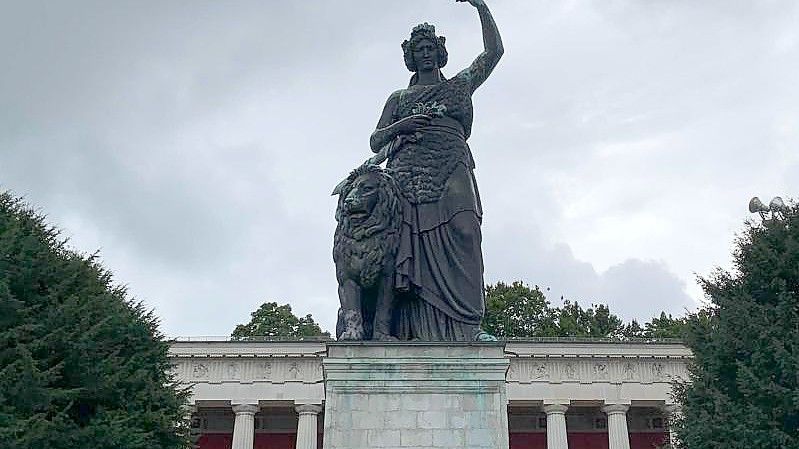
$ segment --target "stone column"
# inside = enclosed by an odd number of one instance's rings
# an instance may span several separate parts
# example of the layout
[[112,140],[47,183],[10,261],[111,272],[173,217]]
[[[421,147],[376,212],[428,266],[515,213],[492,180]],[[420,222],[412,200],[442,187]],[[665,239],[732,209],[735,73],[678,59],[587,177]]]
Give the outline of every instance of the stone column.
[[678,444],[674,430],[673,422],[677,419],[679,419],[680,411],[680,406],[677,404],[665,404],[662,408],[666,419],[667,427],[669,438],[669,442],[672,448],[677,448]]
[[294,406],[299,416],[298,421],[297,435],[296,442],[296,449],[317,449],[318,425],[318,415],[322,409],[321,405],[315,404],[302,404]]
[[569,407],[564,403],[549,403],[545,402],[542,410],[546,413],[547,419],[547,449],[568,449],[567,431],[566,424],[565,413]]
[[258,412],[259,408],[257,401],[243,403],[234,403],[232,409],[235,414],[234,429],[232,443],[232,449],[253,449],[254,445],[255,422],[254,415]]
[[626,413],[629,409],[629,405],[623,404],[609,404],[602,407],[602,411],[607,414],[607,418],[609,441],[609,449],[630,449],[630,445],[629,436]]

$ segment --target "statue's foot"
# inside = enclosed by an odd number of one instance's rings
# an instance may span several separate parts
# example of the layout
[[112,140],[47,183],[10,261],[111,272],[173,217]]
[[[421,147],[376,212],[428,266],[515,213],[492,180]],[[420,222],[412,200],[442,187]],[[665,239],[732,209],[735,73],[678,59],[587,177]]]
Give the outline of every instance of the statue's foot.
[[480,329],[475,335],[474,337],[474,341],[483,342],[495,342],[499,340],[494,336]]

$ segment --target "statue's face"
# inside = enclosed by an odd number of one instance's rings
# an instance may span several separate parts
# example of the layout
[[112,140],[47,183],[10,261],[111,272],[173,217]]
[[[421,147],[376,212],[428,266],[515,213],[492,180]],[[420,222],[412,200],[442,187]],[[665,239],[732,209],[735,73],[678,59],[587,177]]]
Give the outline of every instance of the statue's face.
[[348,213],[353,220],[362,220],[370,216],[379,198],[380,179],[378,173],[366,173],[356,178],[350,191],[345,200],[345,205]]
[[413,46],[413,57],[418,71],[432,71],[439,68],[439,54],[437,44],[429,39],[422,39]]

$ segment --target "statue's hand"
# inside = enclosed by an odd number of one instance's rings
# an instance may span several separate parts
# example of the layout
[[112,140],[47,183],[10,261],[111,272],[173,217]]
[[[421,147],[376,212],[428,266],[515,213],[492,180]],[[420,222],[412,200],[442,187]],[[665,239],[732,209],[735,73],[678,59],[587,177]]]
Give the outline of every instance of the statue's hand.
[[485,4],[484,0],[456,0],[456,2],[467,2],[472,5],[472,6],[477,7],[485,5]]
[[430,115],[422,114],[415,114],[402,119],[396,122],[392,126],[396,134],[413,134],[421,128],[428,125],[432,118]]

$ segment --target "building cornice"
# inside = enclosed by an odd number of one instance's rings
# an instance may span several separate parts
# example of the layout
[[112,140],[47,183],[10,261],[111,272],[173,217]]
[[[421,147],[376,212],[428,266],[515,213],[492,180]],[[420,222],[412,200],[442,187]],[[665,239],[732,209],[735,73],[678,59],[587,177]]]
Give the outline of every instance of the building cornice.
[[[170,343],[169,354],[177,378],[181,383],[192,386],[194,400],[214,402],[254,398],[264,401],[324,400],[325,369],[359,371],[403,348],[415,347],[416,360],[437,359],[441,351],[453,354],[483,346],[484,351],[504,353],[507,367],[504,376],[511,403],[543,403],[547,401],[564,400],[580,403],[616,403],[620,402],[659,405],[670,403],[673,382],[687,379],[691,352],[685,345],[671,341],[634,341],[622,342],[563,339],[557,340],[515,340],[504,342],[479,343],[373,342],[343,343],[322,340],[278,341],[214,339],[205,337],[200,340],[177,340]],[[359,354],[374,354],[375,359],[364,363],[357,359],[347,359],[346,350],[360,346]],[[448,372],[458,371],[460,366],[474,361],[453,359],[441,369]]]

